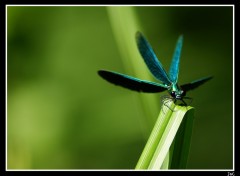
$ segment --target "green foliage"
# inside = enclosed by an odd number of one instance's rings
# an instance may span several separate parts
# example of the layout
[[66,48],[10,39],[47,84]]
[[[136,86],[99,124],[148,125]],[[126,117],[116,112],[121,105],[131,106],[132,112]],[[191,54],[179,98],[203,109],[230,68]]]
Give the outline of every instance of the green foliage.
[[149,169],[153,170],[164,169],[185,169],[186,167],[190,145],[191,136],[193,123],[193,108],[188,106],[189,107],[175,105],[174,103],[170,102],[169,103],[165,103],[162,107],[161,111],[154,127],[149,138],[135,169]]

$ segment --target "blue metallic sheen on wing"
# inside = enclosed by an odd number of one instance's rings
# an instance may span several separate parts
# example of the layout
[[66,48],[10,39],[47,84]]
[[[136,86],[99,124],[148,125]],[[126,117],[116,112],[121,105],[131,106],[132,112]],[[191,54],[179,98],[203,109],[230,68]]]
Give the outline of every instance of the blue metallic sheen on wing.
[[178,79],[179,68],[180,58],[181,52],[183,41],[183,35],[181,35],[178,40],[176,46],[172,60],[169,71],[169,77],[171,81],[171,82],[176,83],[177,83]]
[[152,48],[148,42],[140,32],[137,32],[136,34],[136,38],[137,44],[139,51],[145,62],[147,66],[151,72],[155,77],[156,78],[164,83],[164,84],[168,85],[172,84],[171,83],[170,79],[169,79],[167,74],[162,65],[157,58],[157,57],[154,52]]
[[164,91],[168,89],[168,87],[162,84],[157,83],[132,77],[127,75],[116,72],[104,70],[101,70],[97,72],[100,76],[109,82],[135,91],[150,93],[155,93]]

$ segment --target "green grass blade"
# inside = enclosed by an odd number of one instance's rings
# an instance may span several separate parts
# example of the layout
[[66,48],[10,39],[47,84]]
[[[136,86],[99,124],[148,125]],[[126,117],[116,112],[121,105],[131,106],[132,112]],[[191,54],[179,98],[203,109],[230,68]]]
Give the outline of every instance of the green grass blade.
[[[152,76],[148,70],[137,48],[135,37],[136,32],[139,31],[143,32],[138,20],[134,7],[108,6],[107,10],[113,32],[124,66],[126,70],[125,74],[127,74],[146,80],[153,80]],[[144,123],[143,128],[144,126],[144,134],[149,134],[156,120],[156,115],[159,110],[158,104],[159,100],[158,100],[156,95],[152,94],[141,94],[137,96],[140,97],[141,107],[143,110],[144,116],[147,118],[142,120]]]
[[187,154],[189,148],[188,144],[190,144],[189,135],[191,133],[185,133],[188,137],[187,141],[182,146],[181,151],[185,151],[178,155],[184,159],[180,159],[181,163],[177,163],[177,160],[179,160],[179,157],[174,157],[179,150],[176,150],[179,144],[183,144],[180,141],[181,137],[186,137],[181,135],[182,133],[177,134],[178,140],[175,141],[175,137],[180,127],[181,126],[182,131],[185,127],[189,127],[185,130],[191,129],[191,121],[187,120],[186,126],[181,125],[184,118],[193,117],[193,107],[184,107],[176,105],[171,101],[163,105],[157,120],[148,140],[138,162],[135,169],[152,169],[156,170],[161,169],[168,169],[172,166],[176,166],[176,164],[184,165],[187,157],[182,155]]
[[168,152],[166,157],[165,158],[161,167],[160,170],[167,170],[171,167],[172,159],[174,148],[174,146],[175,140],[174,140]]
[[[144,149],[136,166],[135,169],[147,169],[151,161],[159,142],[162,137],[170,119],[172,114],[172,110],[165,106],[161,106],[163,107],[161,110],[154,127],[146,144]],[[171,107],[171,109],[174,109],[175,105],[174,103],[170,102],[166,104],[168,105],[167,106]],[[166,165],[168,165],[167,162]]]
[[192,133],[193,124],[194,116],[194,109],[191,109],[186,113],[181,125],[179,129],[175,138],[174,148],[173,152],[172,161],[170,165],[170,169],[186,169],[190,146]]
[[170,149],[166,156],[161,167],[160,166],[160,170],[168,170],[168,169],[170,166],[171,161],[170,163],[171,159],[171,158]]
[[[178,106],[176,105],[173,112],[172,111],[171,117],[166,127],[162,136],[161,140],[160,140],[155,152],[149,165],[148,168],[149,169],[157,170],[160,169],[168,153],[173,142],[181,124],[187,112],[193,109],[192,107]],[[174,150],[177,148],[177,143],[175,143],[174,146]],[[173,153],[172,157],[174,158],[175,150]],[[185,158],[182,160],[185,161]]]

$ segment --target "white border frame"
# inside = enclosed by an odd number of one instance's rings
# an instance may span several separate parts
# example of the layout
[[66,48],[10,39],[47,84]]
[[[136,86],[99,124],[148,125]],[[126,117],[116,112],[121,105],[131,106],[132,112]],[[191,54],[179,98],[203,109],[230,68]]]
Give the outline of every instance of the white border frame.
[[[5,5],[5,14],[6,18],[5,19],[5,44],[6,48],[5,53],[6,53],[5,60],[6,61],[5,65],[6,69],[5,74],[6,74],[5,81],[6,88],[5,97],[5,103],[6,107],[5,109],[6,113],[5,122],[6,128],[5,145],[6,149],[5,158],[5,170],[8,171],[138,171],[161,171],[159,172],[165,171],[169,172],[174,171],[181,171],[179,172],[186,171],[229,171],[234,172],[235,170],[235,140],[234,142],[235,136],[235,109],[234,105],[235,99],[234,95],[235,93],[235,81],[234,83],[235,77],[234,73],[235,71],[234,67],[235,63],[235,59],[234,61],[235,55],[235,5],[225,5],[221,4],[217,5],[212,4],[208,5],[200,5],[202,4],[196,5],[170,5],[172,4],[166,5],[161,5],[157,4],[149,5],[101,5],[77,5],[79,4],[73,5],[24,5],[20,5],[16,4],[14,5]],[[131,169],[133,170],[127,169],[68,169],[17,169],[7,169],[7,7],[11,7],[12,6],[50,6],[54,7],[61,6],[81,6],[94,7],[98,6],[102,7],[111,6],[168,6],[166,7],[173,6],[182,6],[184,7],[201,6],[199,7],[208,6],[214,7],[219,6],[228,6],[233,7],[233,59],[233,169],[212,169],[207,170],[201,169],[193,169],[189,170],[189,169],[184,170],[180,169],[162,170],[137,170]]]

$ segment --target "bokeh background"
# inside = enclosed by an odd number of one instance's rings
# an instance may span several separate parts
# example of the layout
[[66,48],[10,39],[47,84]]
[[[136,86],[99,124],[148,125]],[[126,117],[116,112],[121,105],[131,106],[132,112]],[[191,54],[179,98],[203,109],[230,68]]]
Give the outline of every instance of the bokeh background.
[[[109,84],[97,75],[97,70],[102,69],[112,70],[138,77],[144,79],[146,74],[153,80],[136,49],[134,35],[137,29],[142,31],[153,47],[164,67],[168,70],[177,38],[180,34],[184,34],[184,41],[181,59],[179,78],[179,84],[185,83],[204,76],[213,75],[214,79],[188,94],[193,100],[191,106],[195,107],[195,117],[191,148],[189,156],[188,169],[233,169],[233,26],[233,7],[176,7],[172,6],[136,7],[110,7],[62,6],[54,7],[32,6],[7,6],[7,169],[134,169],[160,110],[160,97],[168,92],[153,94],[146,94],[134,92]],[[141,75],[137,67],[145,74]]]

